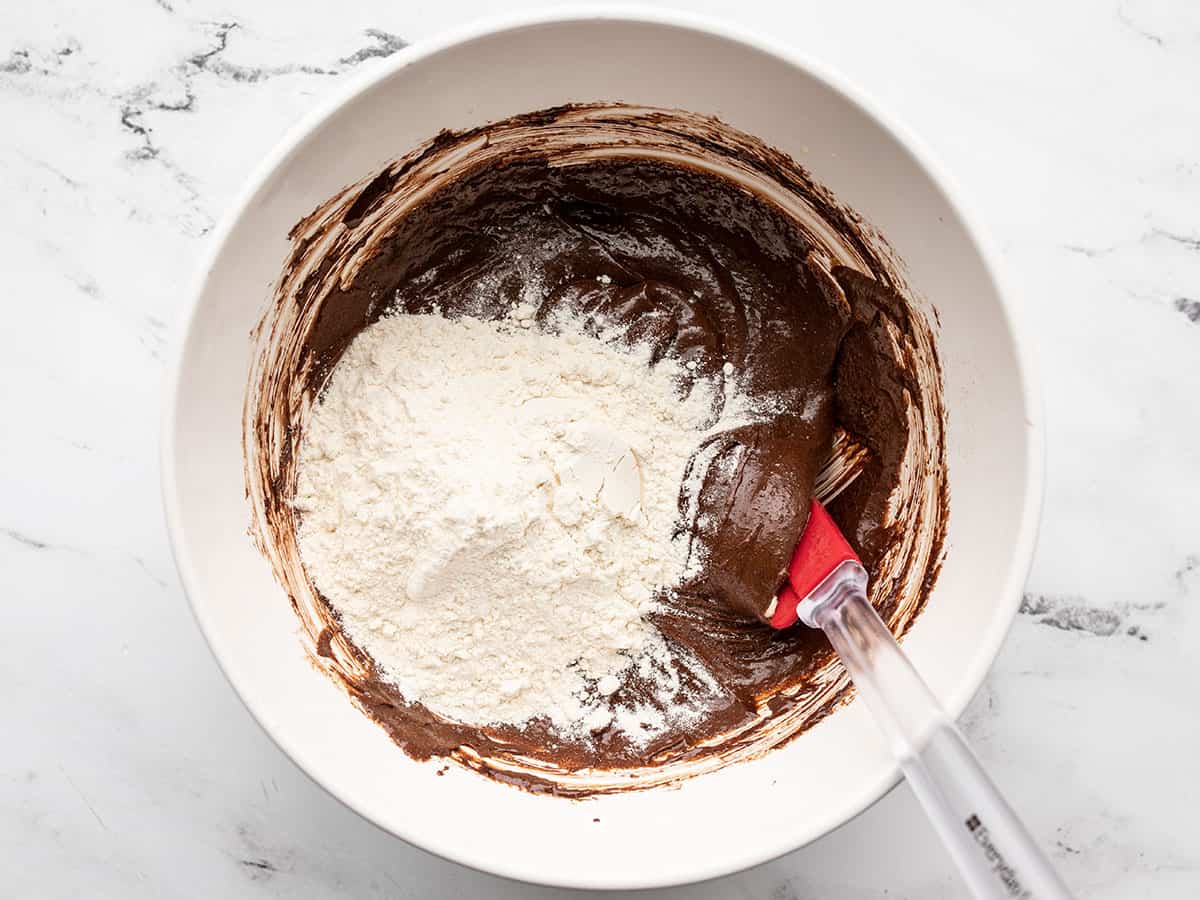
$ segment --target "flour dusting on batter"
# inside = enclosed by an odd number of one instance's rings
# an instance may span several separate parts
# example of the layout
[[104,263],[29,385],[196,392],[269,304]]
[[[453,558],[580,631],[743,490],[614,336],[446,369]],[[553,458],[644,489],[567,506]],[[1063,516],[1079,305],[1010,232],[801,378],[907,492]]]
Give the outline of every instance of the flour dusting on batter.
[[627,669],[642,669],[667,698],[681,689],[666,642],[645,616],[656,593],[680,580],[688,542],[673,538],[680,481],[714,408],[713,386],[667,358],[651,367],[648,348],[617,348],[576,332],[542,333],[519,306],[506,320],[447,319],[437,315],[393,315],[358,334],[335,369],[307,428],[301,448],[296,499],[301,553],[314,582],[337,611],[348,634],[406,696],[445,716],[470,724],[519,723],[541,716],[566,733],[582,735],[613,725],[645,740],[665,724],[655,710],[614,712],[610,701]]

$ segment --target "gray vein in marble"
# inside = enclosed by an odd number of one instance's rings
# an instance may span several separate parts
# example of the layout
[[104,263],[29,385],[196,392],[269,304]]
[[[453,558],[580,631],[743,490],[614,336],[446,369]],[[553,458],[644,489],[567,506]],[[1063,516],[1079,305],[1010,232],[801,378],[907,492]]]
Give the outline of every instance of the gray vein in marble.
[[[81,45],[75,38],[67,37],[64,43],[48,52],[40,51],[35,55],[29,47],[23,47],[12,50],[6,60],[0,63],[0,74],[12,76],[45,76],[53,74],[54,70],[62,66],[64,60],[82,49]],[[35,59],[41,61],[35,63]]]
[[1184,315],[1190,321],[1194,323],[1200,323],[1200,301],[1185,297],[1177,297],[1174,302],[1175,309]]
[[152,113],[193,113],[197,108],[196,80],[204,75],[241,84],[256,84],[287,75],[337,76],[368,60],[388,57],[407,45],[398,35],[374,28],[365,29],[370,43],[337,61],[332,67],[301,63],[290,63],[272,66],[254,66],[235,63],[223,58],[229,47],[232,33],[242,27],[236,20],[202,23],[212,36],[207,47],[189,56],[171,70],[182,99],[170,100],[158,99],[164,86],[156,81],[142,84],[120,97],[119,121],[122,128],[138,139],[138,145],[126,155],[132,162],[157,162],[187,194],[190,203],[205,219],[199,230],[201,237],[213,227],[212,216],[200,209],[200,193],[192,176],[164,154],[164,149],[153,137],[154,128],[145,120]]
[[208,49],[189,58],[179,69],[185,80],[185,100],[179,104],[154,104],[152,108],[167,111],[192,111],[195,97],[191,90],[190,78],[201,72],[242,83],[257,83],[281,76],[295,74],[333,76],[371,59],[386,58],[408,45],[400,36],[378,29],[369,28],[363,33],[370,39],[370,43],[341,58],[332,67],[302,63],[290,63],[273,66],[253,66],[235,63],[219,58],[228,49],[231,32],[241,27],[237,21],[214,22],[214,43]]
[[[34,551],[61,551],[89,557],[93,555],[86,550],[62,544],[51,543],[13,528],[0,528],[0,534],[16,544]],[[168,589],[170,585],[167,579],[153,571],[147,561],[140,555],[133,554],[125,558],[129,560],[153,583],[163,590]],[[112,563],[120,562],[120,557],[109,557],[106,561],[102,556],[100,561]],[[92,450],[87,444],[79,445],[86,450]]]
[[[204,45],[168,69],[168,77],[144,82],[118,94],[109,93],[86,78],[62,68],[66,60],[82,53],[82,45],[72,37],[43,50],[24,46],[11,50],[7,60],[0,62],[0,83],[29,94],[41,90],[45,78],[56,78],[63,97],[83,92],[96,94],[116,104],[118,126],[136,141],[124,156],[134,164],[152,163],[160,167],[183,194],[183,203],[193,220],[187,231],[197,237],[207,234],[214,225],[214,216],[207,210],[198,180],[178,162],[154,134],[153,115],[195,112],[198,102],[196,81],[204,76],[239,84],[258,84],[283,75],[337,76],[367,61],[391,56],[407,44],[401,37],[377,28],[365,29],[366,43],[330,65],[314,65],[301,62],[270,66],[244,65],[224,58],[234,31],[242,27],[236,20],[195,22],[207,35]],[[80,182],[40,160],[34,164],[49,171],[71,189],[80,188]],[[138,336],[153,358],[161,358],[162,336],[154,333],[148,338]],[[89,279],[73,282],[85,294],[98,297],[98,287]],[[168,12],[175,13],[174,5],[164,2],[158,4]]]
[[790,880],[781,883],[771,892],[771,900],[801,900],[800,896],[791,880]]
[[60,764],[59,769],[65,779],[70,786],[78,795],[83,803],[104,831],[110,830],[104,820],[88,797],[65,769]]
[[1075,244],[1062,244],[1063,249],[1090,258],[1098,258],[1108,256],[1122,250],[1138,247],[1156,239],[1162,239],[1180,245],[1189,250],[1200,251],[1200,238],[1158,227],[1154,227],[1136,238],[1098,247]]
[[29,51],[25,50],[14,50],[10,54],[7,60],[0,64],[0,73],[16,75],[21,75],[29,73],[32,67],[29,58]]
[[101,299],[101,290],[99,285],[92,276],[86,273],[74,273],[64,272],[64,277],[84,295],[93,299]]
[[370,59],[379,58],[385,58],[392,55],[407,46],[407,42],[398,36],[379,29],[367,28],[364,33],[376,42],[376,46],[369,46],[361,48],[353,53],[339,60],[339,65],[350,67],[355,66]]
[[135,340],[144,347],[151,360],[160,361],[167,345],[166,326],[163,320],[151,314],[139,313],[115,306],[106,298],[99,284],[91,274],[82,269],[66,248],[51,240],[43,239],[35,242],[35,246],[49,258],[56,260],[58,274],[81,294],[90,299],[113,307],[121,319],[132,333]]
[[1164,39],[1160,36],[1145,29],[1130,17],[1123,6],[1118,6],[1116,13],[1117,20],[1126,28],[1139,37],[1159,47],[1163,47],[1165,43]]
[[61,182],[73,190],[78,190],[82,185],[82,183],[70,177],[57,168],[43,160],[34,158],[19,150],[15,151],[29,166],[46,171],[53,175]]
[[135,555],[132,558],[135,563],[145,574],[152,581],[160,587],[164,589],[168,587],[167,581],[154,573],[149,567],[143,558]]
[[193,82],[201,73],[236,82],[254,84],[285,75],[297,74],[335,76],[367,60],[390,56],[407,45],[401,37],[379,29],[369,28],[364,32],[370,41],[367,45],[340,59],[332,67],[302,63],[290,63],[272,66],[256,66],[234,63],[222,57],[229,48],[231,34],[242,26],[237,21],[205,22],[204,27],[211,30],[212,40],[207,48],[189,57],[172,70],[181,84],[184,100],[175,102],[157,101],[150,99],[159,89],[158,83],[144,84],[131,93],[128,102],[122,111],[122,124],[136,135],[147,138],[153,130],[137,121],[149,111],[172,112],[193,112],[197,101]]
[[1181,244],[1191,250],[1200,250],[1200,238],[1189,235],[1185,235],[1169,231],[1165,229],[1155,228],[1146,236],[1142,238],[1143,241],[1155,237],[1161,237],[1175,243]]
[[1083,597],[1072,595],[1054,595],[1026,593],[1022,598],[1020,613],[1036,618],[1037,624],[1050,626],[1066,631],[1080,631],[1099,637],[1108,637],[1120,633],[1144,642],[1150,639],[1140,625],[1129,621],[1137,614],[1158,612],[1166,606],[1164,602],[1144,604],[1119,604],[1109,607],[1101,607],[1088,603]]
[[249,825],[243,823],[236,827],[237,834],[244,849],[237,856],[238,863],[253,881],[268,879],[283,871],[292,871],[293,867],[291,853],[285,852],[278,854],[270,852],[262,843]]
[[146,350],[152,359],[161,360],[167,344],[167,337],[165,324],[151,315],[145,314],[141,316],[140,321],[144,327],[139,327],[135,322],[134,329],[137,340]]
[[[156,163],[183,192],[186,206],[193,211],[201,223],[194,229],[200,237],[212,229],[213,217],[204,207],[199,184],[155,138],[152,116],[161,113],[194,113],[197,107],[196,81],[204,76],[239,84],[258,84],[284,75],[338,76],[365,62],[391,56],[407,44],[395,34],[376,28],[365,29],[366,43],[328,66],[300,62],[269,66],[246,65],[225,59],[232,33],[242,27],[238,21],[227,19],[195,23],[207,34],[204,45],[168,69],[168,78],[144,82],[120,93],[111,94],[79,76],[72,78],[69,71],[63,89],[67,96],[82,91],[97,94],[116,104],[119,128],[135,139],[135,146],[126,152],[126,158],[135,163]],[[62,77],[64,62],[84,50],[78,41],[70,37],[49,49],[20,47],[11,51],[7,59],[0,63],[0,79],[23,92],[35,91],[43,78]],[[40,161],[35,164],[50,171],[69,187],[78,188],[80,182]],[[167,12],[175,12],[171,4],[159,3]]]
[[[235,22],[218,23],[216,34],[217,43],[213,48],[189,59],[186,63],[199,71],[206,71],[220,78],[224,78],[243,83],[255,83],[279,76],[293,74],[320,75],[324,76],[337,74],[337,70],[308,64],[294,63],[266,67],[235,64],[217,57],[227,49],[230,33],[240,26]],[[188,90],[186,105],[176,109],[190,111],[195,98]]]
[[97,460],[92,464],[107,466],[109,462],[122,464],[127,466],[134,464],[134,459],[130,455],[114,451],[108,447],[97,445],[70,435],[57,433],[47,433],[47,437],[50,441],[64,445],[82,454],[102,458]]
[[[1192,323],[1200,323],[1200,301],[1189,287],[1184,287],[1180,282],[1187,279],[1189,284],[1195,281],[1195,274],[1189,274],[1195,262],[1200,262],[1200,241],[1194,234],[1162,227],[1153,227],[1138,236],[1104,245],[1060,244],[1063,250],[1116,269],[1110,274],[1116,287],[1133,299],[1171,308]],[[1147,253],[1160,252],[1171,246],[1183,255],[1172,262],[1156,267],[1154,286],[1148,290],[1142,263]]]
[[140,110],[132,105],[126,105],[120,110],[119,121],[123,128],[141,139],[141,147],[127,155],[132,159],[139,159],[148,160],[158,158],[160,151],[151,141],[151,130],[140,123],[140,119],[144,114],[144,110]]
[[35,550],[57,549],[54,546],[44,541],[37,539],[17,530],[8,528],[0,529],[0,533],[17,543]]
[[1200,554],[1189,554],[1185,559],[1182,566],[1174,572],[1174,578],[1180,592],[1186,594],[1188,591],[1188,585],[1193,574],[1200,570]]

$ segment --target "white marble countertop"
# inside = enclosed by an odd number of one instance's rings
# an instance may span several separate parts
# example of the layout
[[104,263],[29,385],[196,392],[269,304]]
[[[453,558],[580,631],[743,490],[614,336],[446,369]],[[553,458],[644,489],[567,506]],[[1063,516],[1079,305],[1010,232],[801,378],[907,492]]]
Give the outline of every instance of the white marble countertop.
[[[160,511],[157,454],[164,343],[209,232],[243,179],[295,119],[352,72],[422,37],[491,11],[483,0],[438,3],[344,0],[332,5],[263,0],[129,0],[107,3],[0,4],[0,279],[5,293],[0,395],[9,414],[0,445],[0,585],[9,615],[0,634],[0,832],[6,897],[30,898],[566,896],[492,878],[435,859],[375,830],[310,783],[266,738],[229,690],[193,622],[173,569]],[[985,5],[929,0],[863,5],[712,0],[693,5],[789,43],[843,71],[926,139],[994,231],[1041,346],[1048,425],[1048,492],[1026,609],[963,723],[987,764],[1083,898],[1200,897],[1198,674],[1200,610],[1200,225],[1200,4],[1146,0],[1021,0]],[[905,786],[854,821],[817,844],[746,873],[669,894],[689,898],[960,898],[964,891]]]

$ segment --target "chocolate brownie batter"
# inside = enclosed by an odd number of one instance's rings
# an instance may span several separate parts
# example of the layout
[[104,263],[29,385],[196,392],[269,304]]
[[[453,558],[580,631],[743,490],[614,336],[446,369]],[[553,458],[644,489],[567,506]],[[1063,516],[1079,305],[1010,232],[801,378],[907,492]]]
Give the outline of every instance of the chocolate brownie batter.
[[[442,135],[425,149],[314,212],[294,233],[293,269],[279,291],[309,313],[287,334],[296,376],[279,445],[248,466],[251,499],[263,499],[261,542],[278,550],[294,523],[288,504],[301,417],[349,342],[362,329],[390,311],[501,319],[517,303],[533,304],[541,327],[552,329],[562,313],[582,321],[597,340],[651,344],[655,357],[678,357],[699,380],[736,379],[736,393],[753,413],[717,430],[694,454],[680,489],[678,535],[689,542],[690,576],[678,589],[662,592],[653,621],[686,658],[698,659],[720,685],[715,691],[681,667],[683,691],[705,701],[705,716],[644,743],[611,729],[587,741],[563,737],[542,721],[518,727],[474,727],[448,721],[399,695],[339,630],[335,618],[317,595],[313,607],[321,623],[316,649],[363,709],[416,757],[445,756],[528,788],[575,794],[660,783],[644,772],[663,765],[682,778],[689,760],[737,758],[783,743],[842,700],[844,683],[830,690],[831,652],[820,634],[800,627],[776,633],[763,623],[804,523],[818,473],[829,457],[836,426],[870,449],[864,473],[830,507],[879,585],[909,585],[913,572],[887,572],[884,557],[905,545],[896,500],[917,495],[926,546],[906,562],[919,566],[915,596],[876,596],[876,602],[899,629],[912,619],[935,575],[945,515],[945,487],[938,468],[933,492],[901,483],[905,461],[912,452],[914,411],[937,418],[936,440],[921,462],[942,466],[940,392],[931,340],[893,273],[853,216],[843,212],[789,160],[763,148],[757,162],[804,199],[845,242],[836,248],[773,200],[685,158],[668,161],[630,153],[564,161],[535,143],[471,166],[425,190],[403,191],[415,165],[479,135]],[[248,428],[279,427],[278,381],[264,376],[257,398],[248,396]],[[670,707],[636,676],[611,697],[614,705]],[[491,136],[538,128],[539,121],[527,116],[492,128]],[[304,618],[295,571],[282,576]],[[558,124],[576,110],[543,112],[543,126]],[[268,315],[266,337],[278,344],[280,324]],[[651,131],[664,120],[642,113],[642,129]],[[713,408],[713,423],[727,422],[721,399]],[[793,727],[764,740],[781,719]],[[683,143],[682,126],[672,121],[671,139]],[[344,235],[362,231],[369,238],[345,244]],[[677,113],[686,123],[726,127]],[[332,245],[315,255],[313,241],[331,241]],[[922,379],[921,352],[934,375]]]

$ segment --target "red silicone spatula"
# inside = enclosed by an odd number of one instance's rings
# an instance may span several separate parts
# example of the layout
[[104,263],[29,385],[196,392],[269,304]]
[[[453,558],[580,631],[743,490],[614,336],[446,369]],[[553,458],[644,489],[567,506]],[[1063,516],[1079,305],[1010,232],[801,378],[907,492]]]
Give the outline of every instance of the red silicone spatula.
[[867,599],[867,571],[824,507],[814,499],[808,522],[788,568],[789,581],[768,611],[771,626],[784,629],[797,621],[824,630],[894,751],[900,766],[975,897],[990,900],[1070,900],[1071,894],[976,759],[956,725],[949,719]]

